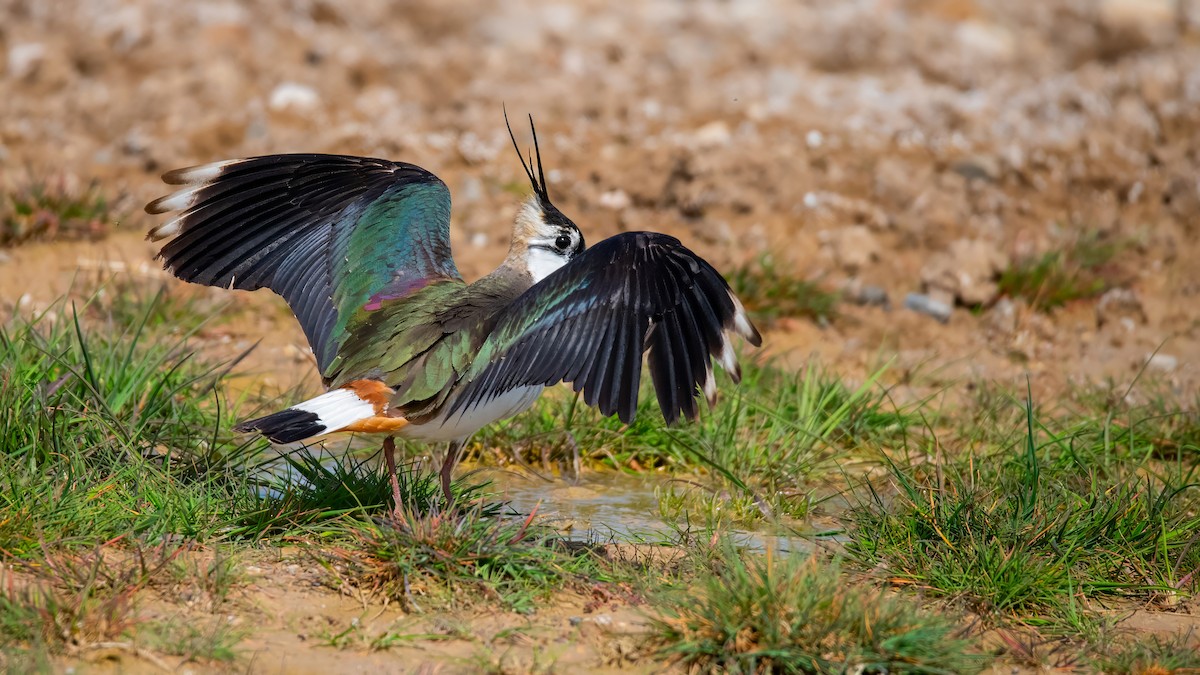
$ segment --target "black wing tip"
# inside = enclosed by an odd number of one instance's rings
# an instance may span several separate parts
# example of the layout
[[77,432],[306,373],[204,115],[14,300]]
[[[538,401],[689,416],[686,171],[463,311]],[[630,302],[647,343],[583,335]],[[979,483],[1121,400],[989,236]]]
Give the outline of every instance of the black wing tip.
[[295,409],[289,409],[264,417],[242,423],[234,427],[234,431],[241,433],[257,432],[274,443],[285,444],[304,440],[325,433],[326,429],[325,425],[319,422],[319,416],[313,412]]

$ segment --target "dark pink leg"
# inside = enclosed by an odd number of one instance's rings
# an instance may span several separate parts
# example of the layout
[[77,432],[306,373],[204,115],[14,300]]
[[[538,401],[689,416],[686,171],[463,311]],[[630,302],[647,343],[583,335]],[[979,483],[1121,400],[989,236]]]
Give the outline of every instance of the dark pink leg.
[[383,447],[383,453],[388,468],[390,481],[393,494],[393,508],[398,511],[401,507],[402,501],[401,493],[398,481],[398,477],[395,456],[395,444],[393,436],[389,436],[384,440]]
[[453,441],[449,445],[441,470],[441,479],[443,492],[448,505],[452,504],[453,500],[451,490],[451,481],[453,469],[456,463],[462,444],[461,442]]

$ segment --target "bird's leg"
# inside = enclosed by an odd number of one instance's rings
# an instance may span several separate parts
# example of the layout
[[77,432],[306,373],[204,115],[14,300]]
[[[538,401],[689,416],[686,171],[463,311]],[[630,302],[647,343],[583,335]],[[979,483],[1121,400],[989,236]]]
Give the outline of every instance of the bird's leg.
[[451,482],[452,472],[457,460],[459,452],[463,444],[461,441],[451,441],[448,448],[441,470],[441,480],[443,492],[448,505],[453,503],[451,491]]
[[401,493],[398,481],[397,469],[395,459],[395,444],[393,436],[387,436],[383,443],[383,454],[388,468],[390,481],[393,494],[393,509],[397,511],[400,509],[402,501]]

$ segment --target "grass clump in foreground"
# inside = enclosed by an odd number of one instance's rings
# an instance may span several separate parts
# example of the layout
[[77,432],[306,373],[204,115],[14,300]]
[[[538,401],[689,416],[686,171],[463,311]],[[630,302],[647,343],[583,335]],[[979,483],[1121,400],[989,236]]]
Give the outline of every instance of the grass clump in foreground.
[[76,654],[123,639],[135,625],[135,597],[173,558],[177,550],[164,546],[120,552],[99,546],[81,555],[45,550],[42,558],[35,563],[0,564],[0,666],[19,670],[47,654]]
[[195,359],[186,345],[186,335],[165,340],[139,326],[113,333],[94,330],[78,314],[58,312],[58,318],[15,319],[0,328],[0,459],[0,553],[4,557],[26,558],[40,556],[43,541],[59,548],[88,547],[119,537],[158,539],[168,535],[207,539],[228,525],[227,515],[250,502],[250,494],[225,461],[239,449],[228,433],[233,418],[224,407],[218,386],[225,367]]
[[1200,503],[1194,465],[1157,459],[1155,447],[1138,434],[1113,426],[1111,418],[1068,422],[1036,420],[1032,403],[1025,403],[1022,430],[1011,442],[986,441],[983,450],[948,458],[937,439],[928,439],[924,455],[936,457],[934,463],[892,464],[890,475],[896,494],[884,496],[872,490],[852,514],[850,554],[865,567],[879,571],[894,584],[915,586],[929,593],[960,599],[992,623],[1044,627],[1063,635],[1092,636],[1103,626],[1088,608],[1100,598],[1166,602],[1195,592],[1200,549],[1193,545],[1200,526]]
[[371,583],[412,611],[422,611],[422,605],[470,605],[480,596],[493,605],[497,600],[504,609],[524,613],[533,612],[537,601],[547,598],[552,592],[584,579],[601,580],[605,575],[596,557],[583,548],[568,549],[551,529],[533,525],[534,513],[520,520],[503,516],[499,505],[480,502],[439,511],[419,512],[406,508],[388,518],[374,520],[358,530],[360,542],[357,547],[369,555],[358,567]]
[[685,664],[690,672],[773,673],[970,673],[980,671],[990,659],[974,650],[951,619],[924,611],[915,601],[851,583],[837,565],[806,554],[742,555],[728,546],[713,564],[713,570],[673,596],[661,607],[662,615],[654,619],[651,642],[660,656]]

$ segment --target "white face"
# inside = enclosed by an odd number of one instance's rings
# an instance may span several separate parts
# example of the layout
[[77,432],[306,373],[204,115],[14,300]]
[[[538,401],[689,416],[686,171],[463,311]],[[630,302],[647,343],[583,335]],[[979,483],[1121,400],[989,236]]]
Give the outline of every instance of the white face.
[[569,258],[555,252],[539,248],[531,248],[528,251],[526,259],[527,269],[532,278],[534,284],[538,283],[546,277],[566,264]]
[[534,283],[538,283],[547,276],[563,266],[578,252],[582,250],[582,236],[576,227],[559,214],[558,218],[563,218],[563,222],[555,222],[557,218],[548,219],[535,198],[525,203],[517,218],[517,232],[524,238],[526,246],[526,267]]

